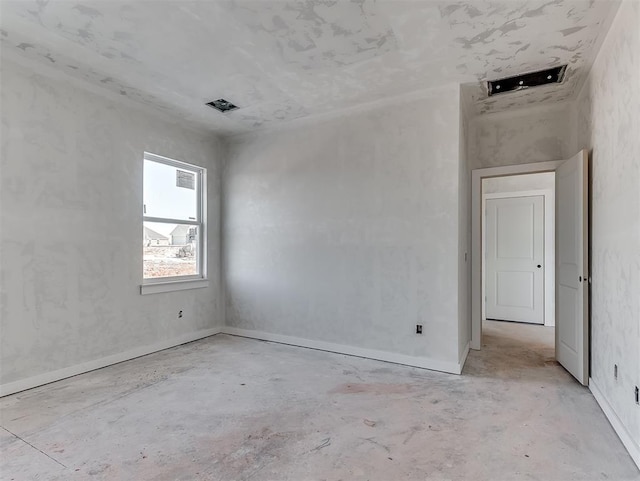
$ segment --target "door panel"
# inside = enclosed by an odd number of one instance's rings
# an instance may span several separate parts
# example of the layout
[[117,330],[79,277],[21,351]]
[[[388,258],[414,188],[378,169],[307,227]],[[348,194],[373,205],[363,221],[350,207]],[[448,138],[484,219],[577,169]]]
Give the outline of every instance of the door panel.
[[[568,288],[565,286],[560,286],[559,291],[559,316],[563,319],[576,319],[576,307],[578,300],[576,297],[577,291],[573,288]],[[572,356],[578,352],[576,323],[568,322],[563,322],[558,324],[560,342],[562,343],[562,349],[570,349]]]
[[534,274],[531,272],[496,272],[497,284],[496,289],[498,298],[497,303],[502,306],[517,307],[534,308]]
[[486,204],[486,318],[544,324],[544,271],[543,267],[544,253],[544,196],[530,196],[487,199]]
[[526,202],[513,202],[513,198],[505,200],[491,200],[487,202],[496,203],[495,212],[498,232],[496,237],[497,247],[496,254],[497,258],[506,259],[532,259],[534,255],[534,234],[533,232],[534,224],[533,220],[535,204],[529,201],[533,198],[525,198]]
[[577,155],[561,164],[556,171],[556,351],[556,359],[582,384],[587,385],[589,375],[588,362],[589,354],[588,299],[588,165],[587,152],[583,150]]

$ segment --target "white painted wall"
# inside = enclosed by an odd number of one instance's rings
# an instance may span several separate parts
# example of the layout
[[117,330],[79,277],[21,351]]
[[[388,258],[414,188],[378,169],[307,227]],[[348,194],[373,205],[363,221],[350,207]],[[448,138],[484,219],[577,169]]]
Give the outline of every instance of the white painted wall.
[[[459,188],[459,90],[456,85],[434,90],[429,97],[403,104],[395,104],[289,130],[240,137],[231,141],[224,176],[224,236],[228,326],[401,354],[457,365],[458,359]],[[424,335],[415,335],[415,324],[424,324]]]
[[[589,79],[578,97],[577,106],[577,140],[580,148],[592,148],[590,163],[592,172],[591,219],[592,232],[591,243],[591,376],[602,396],[628,433],[633,443],[631,450],[640,466],[640,407],[634,403],[633,392],[635,386],[640,386],[640,2],[627,0],[622,3],[590,74]],[[619,365],[619,376],[616,382],[613,375],[614,363]]]
[[565,159],[576,153],[572,135],[571,108],[567,102],[559,105],[531,107],[512,111],[478,116],[471,122],[469,163],[472,169]]
[[[171,339],[184,339],[223,324],[219,261],[219,144],[210,134],[196,132],[87,91],[74,80],[43,75],[3,58],[1,76],[2,84],[0,186],[0,290],[1,362],[0,384],[17,383],[34,378],[45,379],[47,373],[65,369],[68,374],[77,365],[95,366],[96,359],[115,359],[122,352],[144,352],[144,346],[170,344]],[[203,166],[208,169],[209,257],[210,288],[143,296],[138,291],[142,280],[142,171],[144,150]],[[177,319],[177,310],[183,310],[184,318]]]

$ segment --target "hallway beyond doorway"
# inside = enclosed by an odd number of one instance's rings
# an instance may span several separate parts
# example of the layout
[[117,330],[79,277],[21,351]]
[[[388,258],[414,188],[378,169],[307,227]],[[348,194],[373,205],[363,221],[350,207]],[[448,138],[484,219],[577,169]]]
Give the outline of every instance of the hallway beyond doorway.
[[[555,361],[555,328],[546,326],[505,321],[485,320],[482,322],[483,334],[483,350],[487,351],[485,356],[475,356],[482,360],[482,370],[489,370],[494,369],[498,371],[516,371],[521,370],[531,374],[538,368],[553,366],[557,366],[562,374],[567,372]],[[551,373],[545,371],[539,374],[545,376]]]

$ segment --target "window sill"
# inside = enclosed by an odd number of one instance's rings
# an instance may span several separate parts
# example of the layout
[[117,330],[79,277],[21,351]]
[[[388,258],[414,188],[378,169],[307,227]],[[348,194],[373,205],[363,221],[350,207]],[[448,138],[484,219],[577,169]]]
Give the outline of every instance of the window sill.
[[140,285],[140,294],[143,295],[192,289],[205,288],[209,286],[209,281],[206,279],[198,279],[194,280],[171,281]]

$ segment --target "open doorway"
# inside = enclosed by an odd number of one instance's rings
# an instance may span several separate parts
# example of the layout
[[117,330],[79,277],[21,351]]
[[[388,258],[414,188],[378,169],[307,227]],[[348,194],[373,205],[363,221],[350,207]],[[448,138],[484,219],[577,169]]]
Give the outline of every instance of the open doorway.
[[482,179],[482,326],[485,333],[511,337],[525,343],[529,338],[537,345],[543,345],[553,358],[555,315],[555,172],[536,173],[494,177]]
[[589,306],[588,211],[588,155],[585,149],[569,159],[536,163],[477,169],[472,171],[471,208],[472,225],[471,288],[471,349],[482,350],[483,320],[484,315],[483,308],[483,239],[482,235],[483,209],[482,195],[483,179],[549,172],[555,173],[555,325],[555,359],[582,384],[587,385],[589,373]]

